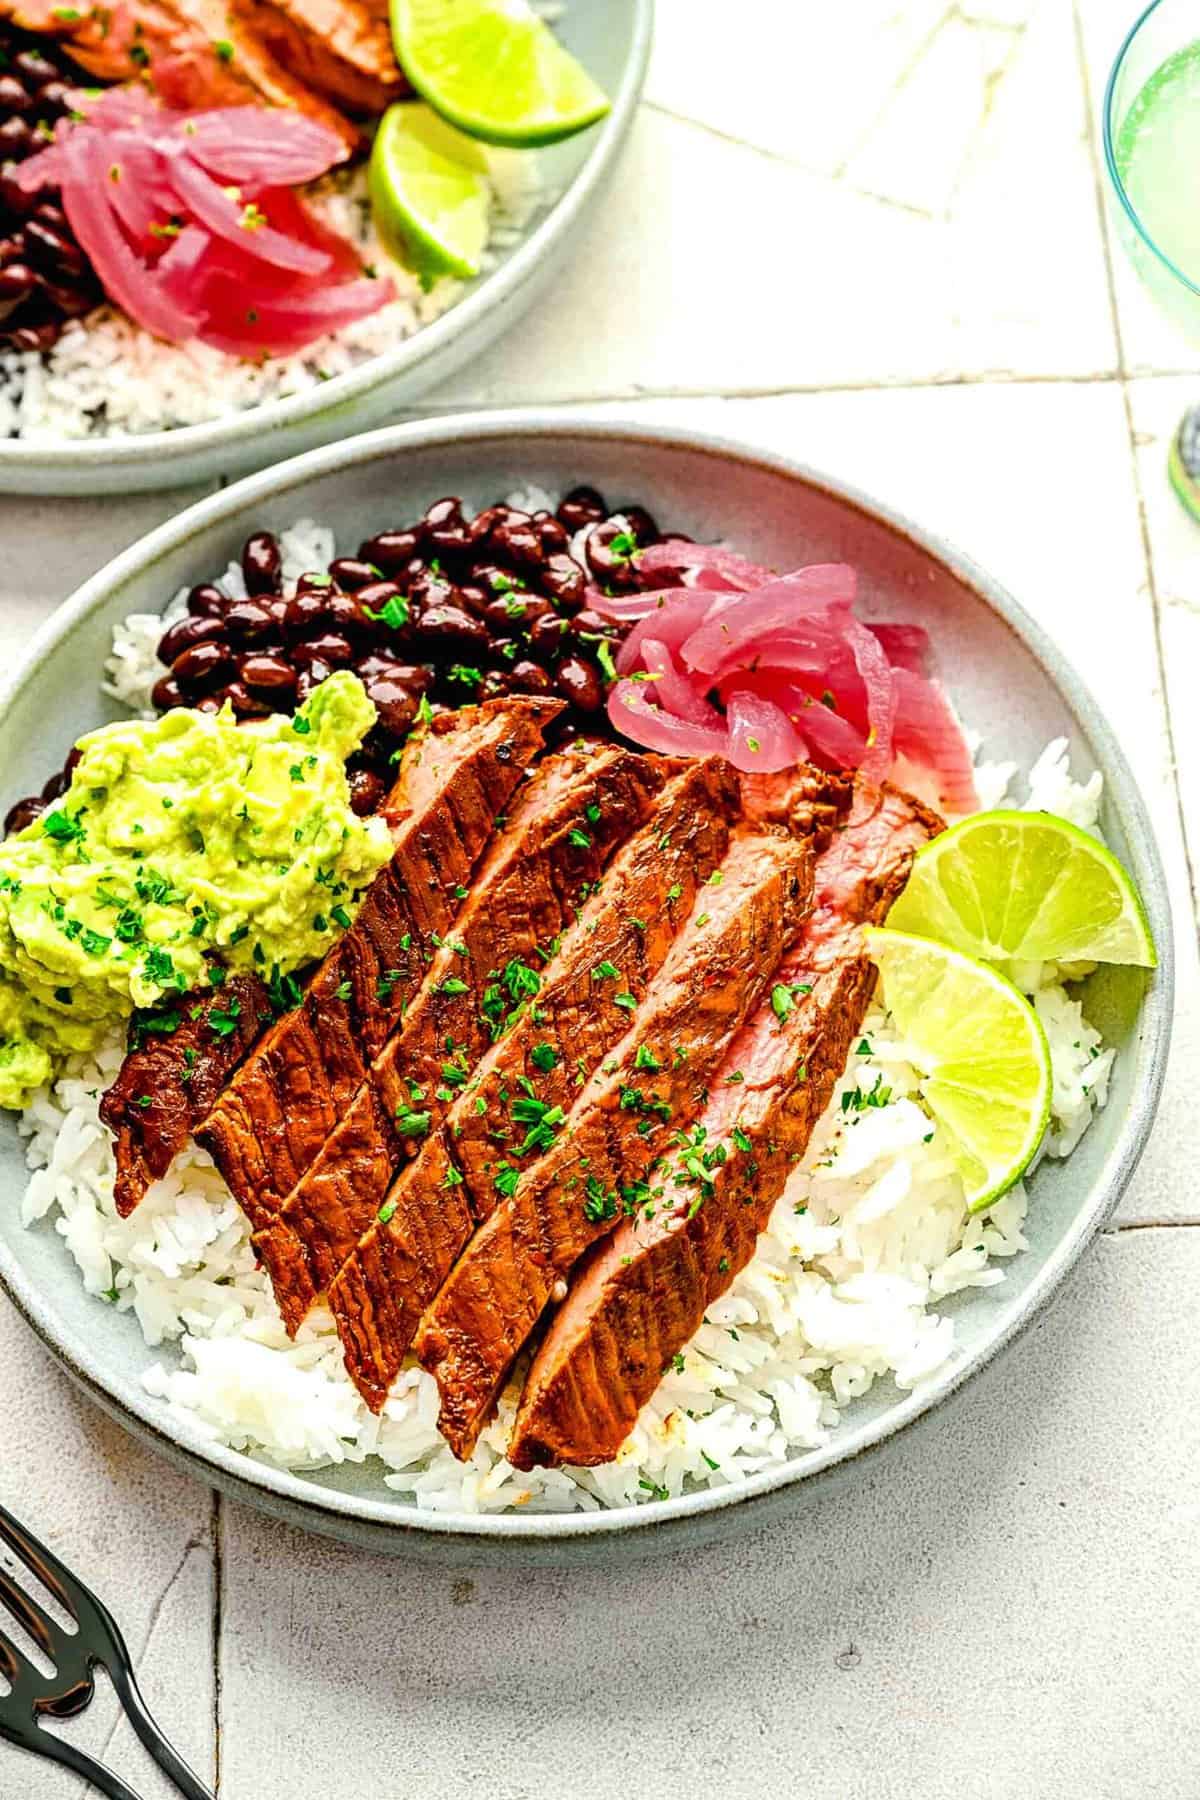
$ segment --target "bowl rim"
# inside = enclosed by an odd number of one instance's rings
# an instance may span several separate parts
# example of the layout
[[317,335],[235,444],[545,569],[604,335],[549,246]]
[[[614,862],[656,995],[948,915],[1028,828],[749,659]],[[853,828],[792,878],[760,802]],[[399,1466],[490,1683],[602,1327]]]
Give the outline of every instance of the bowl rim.
[[1062,691],[1105,766],[1106,788],[1141,862],[1138,881],[1159,952],[1159,966],[1141,1001],[1136,1039],[1126,1053],[1135,1058],[1134,1098],[1101,1175],[1022,1296],[1016,1296],[986,1342],[870,1421],[844,1424],[826,1445],[738,1483],[631,1506],[559,1515],[425,1513],[410,1503],[311,1487],[305,1472],[284,1471],[208,1441],[196,1428],[173,1420],[169,1432],[161,1425],[161,1407],[131,1378],[107,1376],[78,1334],[70,1345],[50,1297],[37,1291],[19,1263],[0,1245],[0,1287],[67,1371],[107,1412],[173,1460],[246,1501],[332,1535],[395,1550],[436,1539],[478,1552],[504,1545],[556,1544],[652,1531],[663,1545],[692,1522],[738,1506],[750,1519],[785,1488],[804,1486],[885,1445],[892,1436],[945,1400],[1009,1346],[1061,1284],[1123,1195],[1145,1146],[1163,1085],[1173,1010],[1174,960],[1170,905],[1162,862],[1147,810],[1118,740],[1086,685],[1046,633],[1005,589],[963,553],[853,486],[789,457],[734,439],[682,426],[626,421],[589,410],[524,409],[462,414],[392,426],[311,451],[245,479],[199,501],[119,554],[70,597],[35,635],[21,664],[0,683],[0,719],[18,692],[82,621],[106,603],[115,589],[259,500],[276,502],[314,479],[410,451],[493,441],[515,446],[513,466],[520,466],[522,446],[565,439],[685,451],[717,461],[730,473],[740,467],[786,477],[880,522],[968,586],[1039,661]]
[[1129,28],[1114,59],[1106,82],[1102,105],[1102,137],[1105,163],[1112,187],[1123,211],[1139,237],[1163,266],[1181,285],[1200,298],[1200,284],[1185,273],[1163,249],[1147,228],[1125,185],[1117,164],[1115,142],[1114,114],[1117,88],[1127,57],[1143,28],[1158,11],[1164,0],[1151,0]]
[[512,306],[599,192],[628,134],[643,90],[652,44],[655,0],[631,0],[634,17],[625,67],[609,112],[599,125],[584,164],[501,268],[484,274],[472,292],[394,346],[305,392],[266,401],[216,419],[124,437],[56,440],[44,445],[18,438],[0,439],[0,493],[7,478],[33,470],[74,476],[129,475],[143,468],[228,450],[231,454],[259,435],[297,428],[362,401],[374,390],[438,357],[460,335],[467,334],[495,307]]

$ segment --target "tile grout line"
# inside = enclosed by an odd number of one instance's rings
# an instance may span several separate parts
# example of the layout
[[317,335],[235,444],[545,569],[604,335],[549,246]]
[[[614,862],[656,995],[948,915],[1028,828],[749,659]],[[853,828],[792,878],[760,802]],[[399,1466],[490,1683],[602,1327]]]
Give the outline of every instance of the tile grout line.
[[1089,160],[1093,175],[1093,190],[1097,207],[1105,265],[1108,297],[1118,356],[1117,381],[1122,398],[1140,536],[1150,601],[1156,665],[1161,697],[1176,814],[1192,906],[1192,928],[1200,940],[1200,919],[1197,915],[1200,896],[1181,789],[1169,689],[1166,676],[1161,614],[1153,548],[1137,450],[1137,440],[1132,410],[1128,364],[1116,288],[1112,243],[1103,178],[1097,154],[1096,121],[1092,103],[1087,57],[1078,0],[1072,2],[1078,68],[1082,85]]
[[220,1800],[222,1777],[222,1656],[224,1562],[223,1547],[223,1498],[215,1488],[212,1492],[212,1509],[211,1516],[213,1584],[211,1617],[213,1670],[213,1712],[212,1717],[213,1737],[212,1762],[215,1798]]

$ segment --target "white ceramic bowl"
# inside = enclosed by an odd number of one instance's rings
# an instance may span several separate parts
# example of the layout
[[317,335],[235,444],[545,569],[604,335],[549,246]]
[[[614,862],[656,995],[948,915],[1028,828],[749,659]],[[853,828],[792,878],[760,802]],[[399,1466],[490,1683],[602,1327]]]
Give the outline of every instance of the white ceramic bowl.
[[545,191],[554,201],[519,243],[496,253],[494,262],[439,319],[388,351],[306,393],[269,402],[210,422],[142,435],[33,444],[0,437],[0,492],[48,495],[123,494],[246,473],[379,424],[441,382],[514,326],[567,262],[590,209],[611,174],[632,122],[643,85],[653,29],[653,0],[568,0],[554,30],[612,98],[612,110],[601,125],[537,154]]
[[[253,529],[282,529],[303,516],[330,523],[345,547],[450,492],[479,507],[530,480],[558,493],[581,481],[596,485],[614,502],[641,500],[661,519],[702,539],[727,539],[755,560],[781,568],[812,560],[846,560],[857,566],[866,615],[917,620],[932,630],[942,670],[965,717],[1005,756],[1027,766],[1052,736],[1067,735],[1076,772],[1105,775],[1103,830],[1139,884],[1163,962],[1152,979],[1133,969],[1101,969],[1087,984],[1088,1013],[1119,1050],[1108,1104],[1068,1161],[1043,1164],[1031,1181],[1030,1249],[1007,1264],[1004,1284],[950,1300],[958,1344],[949,1365],[913,1394],[881,1384],[852,1408],[829,1444],[741,1484],[619,1510],[563,1515],[474,1517],[423,1513],[383,1486],[379,1465],[290,1475],[212,1445],[146,1393],[139,1377],[159,1353],[146,1350],[135,1322],[90,1298],[51,1223],[23,1231],[17,1215],[25,1168],[12,1119],[0,1124],[0,1278],[12,1299],[74,1378],[128,1428],[207,1480],[281,1518],[374,1548],[474,1559],[485,1553],[538,1557],[622,1555],[699,1540],[763,1512],[801,1503],[813,1480],[841,1466],[852,1479],[858,1460],[946,1397],[996,1355],[1051,1297],[1127,1185],[1150,1128],[1163,1076],[1172,1004],[1171,930],[1164,878],[1145,809],[1114,733],[1065,659],[1015,601],[961,555],[867,498],[792,463],[692,433],[626,426],[603,418],[524,413],[464,417],[385,430],[295,460],[202,501],[108,565],[51,620],[0,697],[0,760],[8,799],[36,789],[81,732],[114,715],[96,686],[113,623],[130,611],[159,609],[178,588],[220,572]],[[957,1410],[962,1430],[971,1430],[969,1395]]]

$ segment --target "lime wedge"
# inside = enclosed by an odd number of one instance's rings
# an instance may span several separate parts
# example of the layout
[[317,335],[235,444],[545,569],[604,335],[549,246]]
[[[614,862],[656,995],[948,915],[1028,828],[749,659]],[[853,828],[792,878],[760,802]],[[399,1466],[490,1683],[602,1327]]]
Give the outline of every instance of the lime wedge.
[[389,0],[393,39],[398,61],[412,85],[438,112],[468,134],[495,144],[524,147],[552,144],[589,126],[609,112],[609,100],[578,61],[565,50],[525,0]]
[[477,145],[421,104],[399,103],[387,109],[376,134],[368,172],[368,186],[376,228],[390,252],[419,275],[426,288],[444,274],[466,279],[478,274],[489,233],[490,189],[485,155]]
[[880,970],[883,999],[923,1078],[920,1091],[930,1111],[942,1125],[964,1181],[968,1207],[973,1213],[986,1209],[1018,1180],[1039,1147],[1050,1114],[1051,1064],[1044,1031],[1032,1007],[1009,981],[989,966],[941,944],[891,929],[866,929],[868,952]]
[[917,855],[906,889],[887,918],[891,928],[926,936],[991,961],[1109,962],[1154,967],[1157,959],[1151,933],[1138,895],[1122,864],[1096,839],[1060,818],[1039,812],[996,811],[971,815],[934,840]]

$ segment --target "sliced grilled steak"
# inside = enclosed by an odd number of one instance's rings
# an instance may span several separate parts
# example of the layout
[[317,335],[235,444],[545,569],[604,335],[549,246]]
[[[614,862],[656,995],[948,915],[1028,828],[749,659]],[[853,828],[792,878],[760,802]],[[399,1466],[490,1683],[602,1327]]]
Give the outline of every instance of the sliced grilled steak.
[[326,96],[356,114],[379,114],[407,88],[394,56],[389,25],[360,0],[233,0],[231,15],[236,24],[251,32],[278,64],[307,88]]
[[[51,0],[0,0],[0,15],[29,32],[53,37],[73,60],[100,81],[137,82],[151,90],[169,106],[192,109],[258,102],[303,112],[336,132],[348,156],[362,145],[362,133],[326,96],[338,97],[338,86],[320,87],[320,67],[309,67],[307,82],[285,57],[281,61],[254,26],[253,17],[241,18],[222,0],[136,0],[131,6],[63,8]],[[364,9],[363,35],[379,30]]]
[[100,1118],[114,1135],[116,1155],[114,1191],[118,1213],[126,1218],[137,1206],[151,1182],[163,1175],[273,1015],[266,989],[254,974],[231,976],[221,987],[189,995],[145,1025],[131,1027],[129,1049],[116,1080],[100,1101]]
[[629,1028],[625,1007],[596,1004],[595,968],[607,962],[621,969],[630,995],[640,1001],[689,915],[699,887],[725,856],[736,789],[729,766],[715,760],[691,765],[667,784],[643,829],[618,854],[546,970],[536,998],[489,1052],[417,1159],[392,1183],[379,1217],[331,1286],[329,1297],[355,1381],[382,1404],[425,1306],[431,1301],[480,1218],[486,1217],[521,1165],[540,1154],[533,1141],[523,1153],[533,1113],[567,1111],[587,1077]]
[[270,1228],[254,1241],[272,1277],[284,1320],[294,1330],[373,1221],[410,1142],[437,1125],[491,1040],[488,1004],[506,970],[519,969],[530,985],[617,847],[643,822],[669,770],[655,759],[610,744],[583,746],[543,762],[524,788],[506,829],[485,859],[458,916],[453,937],[438,950],[400,1027],[371,1066],[367,1081]]
[[600,1464],[616,1456],[673,1357],[692,1338],[710,1306],[753,1256],[756,1243],[844,1068],[874,987],[874,970],[862,947],[861,924],[882,922],[906,881],[913,855],[941,824],[907,796],[862,788],[850,823],[817,863],[815,912],[774,978],[788,999],[760,1007],[731,1044],[687,1151],[673,1157],[643,1205],[586,1258],[552,1321],[528,1376],[508,1454],[515,1467]]
[[[440,1428],[455,1455],[468,1456],[518,1354],[535,1329],[546,1305],[591,1243],[610,1232],[624,1205],[637,1205],[645,1179],[699,1108],[730,1040],[761,998],[810,905],[813,855],[807,846],[792,838],[745,832],[736,835],[720,871],[721,883],[701,890],[692,915],[622,1040],[585,1087],[546,1154],[481,1226],[423,1318],[414,1343],[419,1359],[437,1377],[441,1399]],[[598,971],[596,1005],[612,1005],[619,976]]]
[[265,1228],[312,1162],[361,1085],[368,1067],[420,986],[438,939],[451,930],[476,862],[494,833],[496,816],[507,806],[522,773],[540,746],[543,729],[561,708],[559,703],[514,698],[438,718],[431,732],[406,752],[399,785],[407,813],[395,828],[396,852],[369,889],[352,926],[324,960],[297,1009],[281,1018],[254,1050],[195,1136],[208,1149],[256,1229]]

